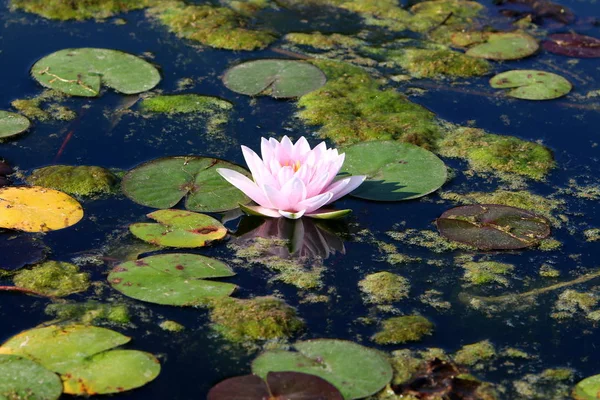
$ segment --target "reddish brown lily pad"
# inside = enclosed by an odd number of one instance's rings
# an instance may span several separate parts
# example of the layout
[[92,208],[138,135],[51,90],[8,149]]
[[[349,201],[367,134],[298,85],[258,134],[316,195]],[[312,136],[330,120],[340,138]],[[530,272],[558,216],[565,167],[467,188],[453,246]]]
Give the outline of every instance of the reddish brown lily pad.
[[600,57],[600,39],[575,33],[551,34],[543,44],[543,48],[549,52],[570,57],[585,58],[595,58]]
[[325,380],[317,376],[298,372],[269,372],[265,381],[257,375],[248,375],[230,378],[219,383],[210,390],[207,396],[208,400],[262,400],[266,399],[275,400],[343,400],[343,397],[337,388]]
[[550,223],[545,218],[523,209],[508,206],[484,204],[485,205],[471,205],[456,207],[446,211],[436,221],[438,229],[443,236],[451,240],[467,244],[482,250],[504,250],[524,248],[534,245],[550,234]]

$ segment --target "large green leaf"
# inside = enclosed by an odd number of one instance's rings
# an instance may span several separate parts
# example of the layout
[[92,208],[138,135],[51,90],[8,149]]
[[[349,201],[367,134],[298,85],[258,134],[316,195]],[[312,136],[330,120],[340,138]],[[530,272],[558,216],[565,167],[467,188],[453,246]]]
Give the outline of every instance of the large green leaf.
[[219,212],[237,208],[240,203],[245,204],[251,201],[244,194],[220,176],[217,172],[216,168],[225,168],[232,169],[250,177],[249,173],[241,167],[223,160],[207,157],[182,156],[178,157],[169,157],[156,159],[138,166],[127,173],[122,180],[122,188],[125,195],[135,202],[147,206],[157,208],[171,208],[186,196],[186,208],[193,211],[208,212]]
[[247,95],[267,94],[277,98],[287,98],[298,97],[315,90],[324,85],[326,81],[326,76],[320,69],[313,65],[306,62],[291,60],[266,59],[246,62],[230,68],[224,75],[223,80],[226,87],[235,92]]
[[71,95],[78,96],[93,97],[99,95],[101,86],[105,85],[119,92],[126,94],[134,94],[150,90],[158,84],[161,78],[159,72],[154,66],[142,59],[133,55],[115,50],[94,48],[78,48],[76,49],[64,49],[51,54],[37,61],[31,70],[32,76],[42,85]]
[[507,95],[516,98],[530,100],[546,100],[558,98],[569,93],[572,87],[571,83],[566,79],[559,75],[548,72],[536,70],[512,70],[497,75],[490,79],[490,84],[493,88],[502,89],[512,89],[507,91]]
[[235,289],[236,285],[222,282],[205,280],[211,278],[231,277],[236,274],[227,265],[217,260],[194,254],[162,254],[120,264],[112,270],[107,279],[115,289],[132,298],[153,303],[181,306],[193,306],[206,304],[212,298],[229,296]]
[[572,394],[572,397],[577,400],[596,400],[600,398],[600,375],[595,375],[586,378],[579,382],[575,387]]
[[25,117],[19,114],[14,113],[0,110],[0,139],[10,137],[16,135],[25,131],[30,128],[30,121]]
[[346,400],[363,398],[375,393],[384,387],[392,379],[392,368],[386,357],[377,351],[349,341],[326,339],[318,339],[294,343],[293,347],[298,351],[296,352],[279,350],[267,351],[254,360],[252,367],[253,373],[265,378],[270,371],[289,371],[302,372],[318,376],[330,382],[340,390]]
[[341,171],[353,175],[366,175],[368,179],[351,195],[365,199],[383,201],[396,201],[414,199],[428,194],[436,190],[444,184],[447,178],[447,170],[444,163],[434,154],[417,146],[411,144],[392,141],[373,141],[360,143],[343,149],[346,155],[345,161]]
[[212,241],[222,239],[227,233],[227,229],[217,220],[207,215],[181,210],[159,210],[146,215],[159,223],[135,223],[129,226],[132,234],[140,239],[153,244],[161,246],[194,248],[195,247],[201,247]]
[[0,347],[0,354],[18,355],[31,359],[49,370],[59,373],[64,384],[64,392],[70,394],[84,395],[116,393],[139,387],[153,380],[160,373],[160,364],[155,357],[147,353],[130,350],[110,350],[130,341],[130,338],[108,329],[85,325],[53,326],[28,330],[12,337]]
[[59,398],[63,391],[63,386],[59,377],[39,364],[28,359],[12,355],[0,355],[0,400],[26,399],[31,400],[54,400]]

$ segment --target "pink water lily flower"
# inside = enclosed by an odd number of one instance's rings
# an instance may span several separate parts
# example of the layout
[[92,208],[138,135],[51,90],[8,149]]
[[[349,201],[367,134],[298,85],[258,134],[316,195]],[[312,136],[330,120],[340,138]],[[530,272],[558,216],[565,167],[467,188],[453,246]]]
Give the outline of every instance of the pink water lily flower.
[[336,177],[344,161],[344,154],[338,154],[337,149],[328,149],[324,141],[312,149],[303,136],[294,143],[285,135],[280,143],[275,138],[261,139],[262,160],[253,150],[241,145],[243,154],[252,175],[253,181],[240,173],[229,169],[216,169],[220,175],[251,198],[259,206],[243,206],[243,210],[249,213],[272,217],[283,217],[297,219],[303,216],[318,218],[333,218],[348,214],[350,210],[333,211],[329,210],[318,211],[321,207],[338,199],[354,190],[365,180],[365,176]]

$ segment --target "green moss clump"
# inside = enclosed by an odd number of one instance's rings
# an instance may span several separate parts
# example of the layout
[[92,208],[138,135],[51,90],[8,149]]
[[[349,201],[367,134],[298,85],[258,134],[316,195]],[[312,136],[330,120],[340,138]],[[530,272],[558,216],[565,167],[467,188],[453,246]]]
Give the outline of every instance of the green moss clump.
[[213,301],[211,305],[210,318],[213,324],[213,328],[230,341],[241,343],[250,340],[284,339],[291,336],[303,328],[304,324],[302,320],[297,317],[296,310],[288,305],[283,301],[274,297],[258,297],[246,300],[227,297]]
[[463,53],[443,48],[441,49],[416,49],[394,50],[389,51],[386,58],[398,64],[409,72],[413,77],[420,78],[433,78],[441,76],[462,77],[482,76],[490,72],[491,66],[488,61],[468,56]]
[[170,31],[181,37],[196,41],[211,47],[232,50],[254,50],[264,48],[275,40],[275,36],[269,32],[254,30],[246,28],[248,22],[246,17],[227,7],[216,7],[209,5],[188,5],[180,1],[163,1],[157,6],[148,10],[149,15],[156,17],[162,23],[167,26]]
[[326,35],[319,32],[314,32],[312,33],[289,33],[283,38],[287,41],[299,45],[310,46],[317,49],[328,50],[341,47],[346,48],[351,48],[365,45],[365,42],[359,39],[350,36],[338,34],[332,34]]
[[417,315],[407,316],[393,317],[383,321],[382,329],[374,335],[373,334],[372,340],[378,344],[401,344],[420,340],[425,336],[432,334],[434,326],[427,318]]
[[36,14],[49,19],[60,20],[83,20],[92,18],[103,19],[113,16],[119,13],[145,8],[159,0],[77,0],[73,1],[61,0],[11,0],[11,4],[13,8]]
[[532,358],[532,356],[525,352],[519,349],[515,348],[505,348],[507,349],[503,350],[502,355],[503,356],[511,358],[528,359]]
[[570,369],[566,368],[558,368],[554,369],[547,369],[541,372],[541,377],[547,380],[556,381],[562,381],[571,380],[574,375],[574,371]]
[[409,281],[404,277],[385,271],[383,271],[368,275],[358,283],[359,288],[367,297],[368,302],[376,304],[381,304],[392,303],[408,297],[410,286]]
[[440,136],[440,129],[433,113],[418,105],[413,103],[393,89],[382,90],[381,84],[361,68],[347,63],[328,60],[316,60],[311,61],[324,72],[328,79],[327,83],[319,89],[303,96],[297,101],[300,108],[298,114],[299,118],[309,125],[322,125],[319,131],[321,137],[331,139],[336,143],[345,145],[370,140],[397,140],[411,143],[428,148],[433,148],[436,141]]
[[496,356],[496,351],[492,343],[486,340],[472,344],[463,346],[461,349],[456,352],[453,358],[459,364],[467,365],[468,366],[472,366],[482,361],[486,361],[491,359]]
[[463,158],[467,159],[470,165],[475,171],[505,173],[521,175],[537,180],[542,180],[554,166],[553,156],[549,149],[540,144],[522,140],[515,137],[490,134],[480,129],[461,127],[451,132],[438,143],[439,152],[442,156]]
[[146,98],[142,101],[140,106],[143,111],[172,114],[179,113],[196,113],[209,114],[215,112],[229,111],[233,108],[232,104],[225,100],[210,96],[205,96],[194,94],[184,94],[180,95],[162,95]]
[[580,311],[589,314],[593,312],[593,308],[597,306],[600,301],[600,298],[595,293],[589,292],[580,292],[571,289],[567,289],[560,294],[554,306],[554,311],[550,316],[556,319],[566,319],[574,317],[576,313]]
[[48,305],[45,310],[46,314],[52,315],[56,318],[62,321],[67,321],[88,324],[92,324],[101,321],[106,321],[117,324],[128,324],[130,320],[129,308],[125,305],[104,304],[92,301],[85,303],[63,304],[56,303]]
[[504,286],[508,286],[508,279],[504,276],[511,273],[515,269],[514,265],[491,261],[483,261],[481,262],[468,262],[463,265],[465,271],[463,279],[474,285],[481,285],[493,283],[499,284]]
[[598,228],[594,228],[592,229],[588,229],[583,232],[587,242],[594,242],[600,240],[600,229]]
[[391,353],[392,356],[390,360],[394,373],[392,383],[395,385],[400,385],[408,382],[415,373],[421,369],[425,362],[422,358],[417,356],[410,349],[403,349],[399,350],[396,350]]
[[539,272],[538,272],[540,276],[547,278],[558,278],[561,274],[560,270],[554,268],[550,265],[548,264],[544,264],[540,267]]
[[452,306],[450,302],[442,300],[441,295],[444,293],[434,289],[425,291],[420,297],[419,295],[419,300],[424,304],[428,305],[436,309],[441,311],[445,310],[449,310]]
[[90,284],[89,274],[80,272],[78,267],[70,263],[54,261],[48,261],[35,266],[32,269],[19,271],[13,278],[14,284],[19,287],[35,291],[49,296],[58,297],[62,297],[74,293],[81,292],[87,290]]
[[54,165],[34,170],[31,175],[26,178],[27,182],[32,185],[36,185],[56,189],[73,195],[84,196],[89,196],[114,193],[116,189],[117,177],[111,172],[101,167],[93,166],[78,166]]
[[558,249],[562,247],[562,243],[559,241],[555,239],[551,238],[545,238],[540,241],[537,247],[539,250],[544,251],[553,251]]
[[185,328],[184,326],[174,321],[170,320],[166,320],[164,321],[163,321],[159,324],[160,328],[166,331],[173,332],[180,332],[186,329]]
[[32,98],[18,99],[11,102],[11,106],[22,114],[31,119],[46,122],[44,121],[57,120],[68,121],[76,118],[77,114],[68,108],[55,102],[62,100],[68,96],[64,94],[53,90],[45,90],[40,94]]

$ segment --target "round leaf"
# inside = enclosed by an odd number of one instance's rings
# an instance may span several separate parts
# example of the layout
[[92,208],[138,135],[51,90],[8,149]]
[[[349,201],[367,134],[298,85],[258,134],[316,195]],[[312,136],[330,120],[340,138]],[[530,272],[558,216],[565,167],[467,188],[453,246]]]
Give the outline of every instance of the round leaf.
[[148,217],[157,221],[159,223],[137,223],[130,225],[130,230],[132,234],[140,239],[153,244],[161,246],[194,248],[205,246],[208,242],[221,239],[227,234],[227,229],[217,220],[207,215],[181,210],[173,210],[169,209],[156,211],[147,215]]
[[51,400],[58,399],[62,393],[63,387],[60,379],[57,375],[38,364],[28,359],[10,355],[0,355],[0,399],[8,399]]
[[138,166],[127,173],[122,180],[122,188],[125,195],[135,202],[149,207],[160,208],[170,208],[186,197],[186,208],[193,211],[208,212],[220,212],[237,208],[240,203],[245,204],[251,201],[244,194],[224,179],[216,172],[216,168],[225,168],[232,169],[249,177],[251,176],[246,170],[239,166],[219,159],[205,157],[183,156],[181,157],[169,157],[156,159]]
[[223,80],[226,87],[235,92],[247,95],[267,94],[277,98],[287,98],[298,97],[315,90],[324,85],[326,81],[326,76],[320,69],[313,65],[306,62],[291,60],[266,59],[246,62],[230,68],[224,75]]
[[158,304],[182,306],[191,306],[204,305],[213,298],[229,296],[236,288],[234,284],[205,280],[209,278],[231,277],[235,274],[228,266],[217,260],[194,254],[162,254],[120,264],[112,270],[107,279],[115,289],[130,297],[140,300]]
[[343,400],[341,393],[331,384],[325,380],[314,375],[296,372],[268,372],[266,381],[255,375],[248,375],[231,378],[221,382],[212,388],[207,395],[208,400],[238,400],[242,399],[241,392],[244,400],[285,399],[326,400]]
[[517,249],[532,246],[550,234],[550,223],[544,218],[533,213],[519,208],[506,206],[485,204],[483,205],[471,205],[456,207],[446,211],[436,221],[438,229],[443,236],[451,240],[467,244],[483,250],[494,250]]
[[302,372],[318,376],[333,384],[343,395],[346,400],[363,398],[375,393],[384,387],[391,380],[393,372],[388,360],[378,351],[348,341],[325,339],[320,339],[295,343],[293,347],[298,351],[292,352],[280,350],[268,351],[260,355],[252,364],[252,372],[264,378],[271,371],[289,371]]
[[374,141],[360,143],[344,149],[346,155],[344,164],[341,171],[353,175],[367,175],[367,180],[353,192],[352,196],[371,200],[384,201],[397,201],[414,199],[431,193],[443,185],[447,178],[447,170],[444,163],[434,154],[417,146],[411,144],[392,141]]
[[83,218],[83,209],[77,201],[65,193],[56,190],[35,186],[30,187],[6,187],[0,188],[0,228],[5,228],[33,232],[43,232],[61,229],[74,225]]
[[600,396],[600,375],[595,375],[586,378],[579,382],[575,387],[573,391],[572,396],[575,400],[597,400]]
[[97,96],[100,92],[101,85],[105,85],[119,92],[126,94],[133,94],[147,91],[155,87],[160,82],[160,74],[154,66],[142,59],[133,55],[115,50],[94,48],[80,48],[76,49],[64,49],[51,54],[39,60],[31,69],[32,76],[43,86],[63,92],[69,95],[91,97]]
[[25,117],[19,114],[14,113],[0,110],[0,139],[10,137],[16,135],[25,131],[30,128],[30,121]]
[[26,234],[16,234],[10,231],[0,233],[0,270],[6,270],[15,271],[25,266],[34,264],[44,258],[48,249],[41,240],[32,237]]
[[64,392],[68,394],[81,395],[87,395],[117,393],[140,387],[153,380],[159,375],[161,367],[159,361],[151,354],[133,350],[113,350],[94,355],[69,369],[67,374],[63,376]]
[[511,89],[506,94],[512,97],[529,100],[546,100],[558,98],[570,92],[572,86],[569,81],[561,76],[549,72],[534,70],[512,70],[497,75],[490,79],[490,84],[493,88],[502,89]]
[[572,57],[585,58],[595,58],[600,57],[600,39],[593,37],[573,33],[551,34],[543,44],[543,48],[548,51],[553,53]]
[[485,36],[485,42],[474,46],[468,49],[466,53],[469,56],[480,58],[495,60],[513,60],[523,58],[532,55],[538,50],[539,46],[534,37],[524,33],[512,32],[510,33],[491,33]]

